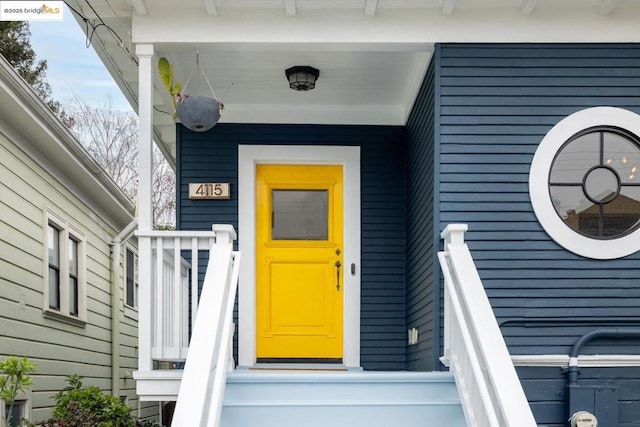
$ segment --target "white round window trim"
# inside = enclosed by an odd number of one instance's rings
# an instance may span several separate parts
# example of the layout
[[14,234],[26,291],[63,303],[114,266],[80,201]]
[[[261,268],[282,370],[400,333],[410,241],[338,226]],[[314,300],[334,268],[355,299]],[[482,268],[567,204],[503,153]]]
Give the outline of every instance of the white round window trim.
[[612,107],[595,107],[579,111],[566,117],[553,127],[541,142],[534,156],[531,166],[529,178],[529,189],[531,201],[536,216],[546,232],[559,244],[568,250],[582,256],[595,259],[617,259],[631,254],[640,250],[640,229],[619,238],[607,240],[597,240],[579,234],[566,225],[554,210],[549,192],[549,175],[553,160],[563,144],[577,133],[589,128],[600,126],[618,127],[640,136],[640,115],[624,109]]

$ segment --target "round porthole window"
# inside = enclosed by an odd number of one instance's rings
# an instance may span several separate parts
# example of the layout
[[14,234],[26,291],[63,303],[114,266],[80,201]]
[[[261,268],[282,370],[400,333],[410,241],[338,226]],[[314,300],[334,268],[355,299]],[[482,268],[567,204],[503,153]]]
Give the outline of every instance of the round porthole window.
[[529,181],[531,199],[537,218],[547,233],[556,241],[569,250],[583,256],[599,259],[610,259],[622,257],[640,250],[640,137],[640,116],[630,111],[609,107],[597,107],[577,112],[558,123],[545,137],[537,150],[532,163]]
[[563,145],[551,165],[549,181],[549,192],[556,212],[566,225],[582,235],[596,239],[608,239],[620,237],[637,229],[640,224],[640,158],[640,142],[635,135],[615,128],[599,127],[580,132]]

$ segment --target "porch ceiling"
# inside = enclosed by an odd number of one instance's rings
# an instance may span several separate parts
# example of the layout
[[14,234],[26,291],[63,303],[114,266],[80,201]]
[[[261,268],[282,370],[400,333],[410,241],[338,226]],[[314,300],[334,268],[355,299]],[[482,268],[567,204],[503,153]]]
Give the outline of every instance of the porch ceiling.
[[[372,124],[401,125],[405,123],[436,42],[640,42],[640,2],[634,0],[194,0],[70,0],[69,4],[96,26],[103,21],[110,29],[99,26],[90,41],[133,107],[137,109],[138,71],[134,52],[136,43],[153,43],[157,57],[165,56],[174,64],[176,79],[185,82],[194,69],[186,93],[208,95],[212,93],[203,78],[204,73],[226,106],[221,122],[264,123]],[[175,156],[175,131],[170,98],[156,75],[154,126],[155,140],[171,161]],[[315,90],[296,93],[289,88],[283,70],[294,65],[311,65],[321,70]],[[200,75],[196,67],[196,56],[199,60]]]

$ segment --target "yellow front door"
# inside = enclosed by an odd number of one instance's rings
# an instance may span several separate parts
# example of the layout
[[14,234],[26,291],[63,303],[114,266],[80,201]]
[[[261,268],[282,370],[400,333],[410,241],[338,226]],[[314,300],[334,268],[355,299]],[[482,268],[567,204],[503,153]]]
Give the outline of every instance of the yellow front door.
[[258,360],[314,360],[341,361],[343,353],[343,195],[343,166],[277,165],[257,165],[256,170],[256,337],[256,353]]

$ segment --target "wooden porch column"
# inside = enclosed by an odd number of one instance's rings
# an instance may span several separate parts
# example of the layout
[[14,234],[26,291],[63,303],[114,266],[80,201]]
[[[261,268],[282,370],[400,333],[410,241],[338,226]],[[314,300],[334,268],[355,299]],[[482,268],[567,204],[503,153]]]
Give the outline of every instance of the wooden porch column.
[[[139,80],[138,103],[139,131],[139,181],[138,193],[139,231],[147,232],[153,230],[152,201],[152,165],[153,87],[152,67],[154,48],[152,44],[140,44],[135,46],[139,62]],[[139,256],[139,280],[138,359],[138,371],[151,371],[153,366],[151,356],[151,322],[152,250],[150,237],[139,238],[138,246]]]

